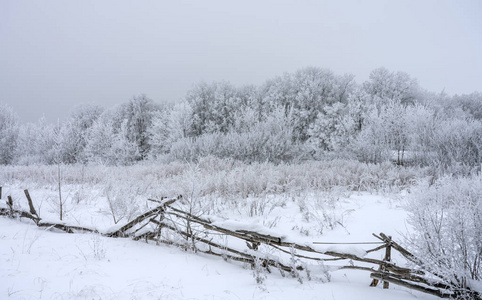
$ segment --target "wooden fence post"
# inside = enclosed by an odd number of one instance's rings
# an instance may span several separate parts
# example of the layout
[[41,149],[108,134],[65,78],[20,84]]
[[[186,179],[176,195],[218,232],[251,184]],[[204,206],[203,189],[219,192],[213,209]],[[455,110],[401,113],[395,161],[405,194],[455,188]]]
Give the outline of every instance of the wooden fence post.
[[166,209],[162,210],[159,216],[159,220],[158,229],[156,233],[157,240],[156,241],[156,245],[159,245],[161,240],[162,229],[164,226],[163,222],[165,218],[165,210]]
[[10,217],[12,218],[14,214],[13,209],[13,201],[11,196],[9,196],[11,195],[7,196],[8,201],[7,202],[8,205],[10,210]]
[[[384,261],[389,262],[391,261],[391,236],[388,236],[389,241],[388,242],[386,249],[386,252]],[[389,283],[388,281],[384,281],[383,283],[383,287],[384,289],[388,289],[389,287]]]
[[28,189],[25,189],[24,192],[28,202],[30,211],[31,214],[34,215],[38,216],[38,215],[33,205],[33,202],[28,191]]
[[[385,258],[382,260],[385,262],[390,262],[391,260],[391,236],[388,236],[388,238],[386,241],[386,247]],[[374,287],[378,286],[379,280],[374,278],[369,286]],[[383,287],[384,289],[388,289],[389,287],[389,282],[387,281],[383,281]],[[386,271],[386,267],[384,265],[380,265],[379,267],[379,271],[384,272]]]

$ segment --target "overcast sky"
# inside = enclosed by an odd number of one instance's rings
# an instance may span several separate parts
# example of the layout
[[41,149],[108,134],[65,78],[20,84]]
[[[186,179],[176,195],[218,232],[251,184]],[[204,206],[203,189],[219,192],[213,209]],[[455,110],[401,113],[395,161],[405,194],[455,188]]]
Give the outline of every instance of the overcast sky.
[[62,118],[78,103],[97,103],[109,107],[125,101],[142,92],[155,101],[178,101],[194,83],[226,80],[236,85],[259,84],[270,78],[308,66],[328,67],[337,74],[352,73],[360,83],[367,79],[371,70],[383,66],[392,71],[403,71],[418,79],[420,86],[437,93],[443,90],[450,94],[482,91],[482,0],[348,1],[250,1],[205,0],[201,1],[50,0],[46,1],[0,0],[0,102],[6,102],[16,111],[22,121],[37,121],[43,114],[50,122]]

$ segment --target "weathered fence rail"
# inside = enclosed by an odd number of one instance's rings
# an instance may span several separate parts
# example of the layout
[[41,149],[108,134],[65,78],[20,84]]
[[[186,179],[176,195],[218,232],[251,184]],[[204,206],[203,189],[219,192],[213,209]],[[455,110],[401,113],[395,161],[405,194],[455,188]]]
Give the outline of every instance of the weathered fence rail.
[[[159,200],[147,199],[157,204],[154,208],[144,213],[122,226],[110,232],[101,232],[97,229],[71,225],[64,223],[44,222],[37,213],[29,193],[25,190],[29,211],[18,210],[14,208],[12,197],[8,196],[6,201],[7,207],[0,207],[0,215],[16,218],[27,218],[33,221],[38,227],[54,228],[68,233],[83,232],[97,233],[109,237],[130,237],[136,240],[142,240],[173,245],[184,249],[216,256],[228,260],[246,263],[253,266],[257,264],[269,271],[276,268],[284,277],[286,272],[294,276],[302,271],[307,271],[309,261],[327,262],[347,260],[351,263],[336,266],[335,269],[350,269],[366,271],[370,272],[371,286],[376,286],[383,281],[383,288],[389,288],[389,283],[437,296],[443,298],[456,298],[460,295],[471,295],[472,299],[482,300],[481,294],[466,288],[462,290],[458,285],[434,274],[427,274],[423,271],[423,265],[414,255],[383,233],[373,234],[380,242],[342,243],[316,242],[312,245],[355,244],[368,244],[379,245],[372,249],[364,250],[366,254],[385,249],[385,259],[380,260],[342,251],[330,250],[321,250],[311,245],[297,243],[278,236],[244,228],[227,228],[223,226],[217,225],[208,218],[196,215],[181,208],[172,206],[182,198],[181,196]],[[392,250],[397,251],[411,263],[421,268],[413,269],[398,266],[391,261]],[[229,245],[226,241],[227,238],[244,241],[246,248]],[[276,251],[279,255],[268,255],[260,249],[262,245]],[[357,262],[364,265],[356,265],[352,262]],[[0,186],[0,200],[2,190]]]

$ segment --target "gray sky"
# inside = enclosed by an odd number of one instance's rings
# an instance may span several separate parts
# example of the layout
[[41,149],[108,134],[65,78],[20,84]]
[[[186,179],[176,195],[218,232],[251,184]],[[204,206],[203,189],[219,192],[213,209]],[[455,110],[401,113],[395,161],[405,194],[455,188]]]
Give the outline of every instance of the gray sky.
[[126,101],[133,96],[141,93],[158,102],[179,100],[192,85],[202,80],[208,82],[226,80],[236,85],[259,84],[270,78],[308,66],[328,67],[337,74],[352,73],[360,83],[367,79],[371,70],[383,66],[392,71],[403,71],[418,79],[421,86],[429,90],[439,92],[443,90],[450,94],[482,91],[482,1],[478,0],[328,1],[260,1],[205,0],[201,1],[53,0],[44,1],[0,0],[0,102],[5,102],[15,109],[22,121],[37,121],[43,114],[50,122],[63,117],[78,103],[97,103],[109,107]]

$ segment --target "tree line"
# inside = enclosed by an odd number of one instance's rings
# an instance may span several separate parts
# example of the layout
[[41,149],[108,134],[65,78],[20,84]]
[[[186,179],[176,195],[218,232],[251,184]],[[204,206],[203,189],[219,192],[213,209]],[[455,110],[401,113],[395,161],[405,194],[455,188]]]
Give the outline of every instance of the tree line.
[[368,80],[360,84],[356,83],[353,75],[338,75],[329,70],[316,67],[309,67],[271,79],[260,85],[237,87],[227,82],[199,83],[187,92],[183,100],[175,104],[157,103],[142,94],[116,107],[106,109],[99,105],[89,104],[75,107],[65,121],[51,124],[42,119],[32,123],[20,124],[15,113],[5,104],[0,105],[0,164],[55,164],[96,163],[112,165],[127,165],[146,160],[195,160],[208,155],[245,161],[267,161],[278,163],[312,159],[345,158],[371,163],[379,163],[391,160],[398,164],[432,165],[445,170],[449,169],[470,172],[480,169],[482,161],[482,93],[476,92],[466,95],[449,96],[443,93],[428,92],[420,87],[415,79],[403,72],[392,72],[384,68],[373,70]]

